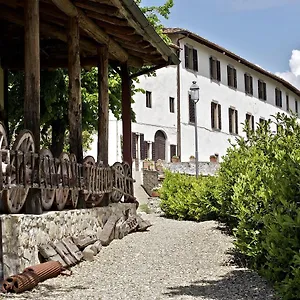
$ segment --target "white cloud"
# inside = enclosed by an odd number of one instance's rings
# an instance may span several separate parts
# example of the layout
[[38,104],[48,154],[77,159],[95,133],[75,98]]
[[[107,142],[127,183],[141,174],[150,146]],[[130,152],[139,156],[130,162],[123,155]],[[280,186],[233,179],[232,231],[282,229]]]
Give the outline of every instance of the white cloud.
[[280,72],[274,73],[278,76],[284,79],[289,82],[293,85],[299,89],[300,89],[300,50],[293,50],[292,53],[291,57],[289,61],[290,70],[285,72],[280,73]]

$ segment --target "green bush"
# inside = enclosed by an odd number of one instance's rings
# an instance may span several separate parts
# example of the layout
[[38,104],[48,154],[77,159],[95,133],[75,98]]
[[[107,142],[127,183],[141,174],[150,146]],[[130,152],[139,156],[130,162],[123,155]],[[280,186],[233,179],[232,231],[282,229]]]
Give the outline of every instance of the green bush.
[[283,299],[300,299],[299,255],[300,243],[300,215],[299,208],[300,191],[299,187],[300,179],[300,128],[295,117],[288,117],[283,114],[278,114],[273,122],[277,128],[277,135],[271,131],[271,121],[261,124],[255,132],[246,131],[248,138],[237,138],[236,145],[230,148],[222,164],[218,175],[220,183],[217,188],[216,197],[221,208],[220,215],[234,231],[237,247],[249,260],[253,267],[270,280],[274,282],[283,295]]
[[[238,250],[247,257],[251,266],[268,279],[273,282],[284,300],[293,300],[300,299],[300,128],[296,116],[289,117],[284,114],[279,114],[273,119],[260,124],[256,131],[250,131],[246,124],[245,129],[245,137],[238,137],[229,149],[221,164],[220,169],[215,177],[202,177],[198,179],[185,175],[167,173],[161,192],[162,201],[161,206],[168,217],[198,221],[218,218],[230,227],[235,236],[235,244]],[[277,134],[273,132],[271,128],[277,126]]]
[[199,177],[198,179],[192,176],[184,175],[177,173],[166,172],[166,176],[161,189],[160,188],[161,207],[166,216],[178,219],[192,220],[201,221],[215,219],[218,209],[214,194],[213,194],[216,183],[216,178],[212,177]]

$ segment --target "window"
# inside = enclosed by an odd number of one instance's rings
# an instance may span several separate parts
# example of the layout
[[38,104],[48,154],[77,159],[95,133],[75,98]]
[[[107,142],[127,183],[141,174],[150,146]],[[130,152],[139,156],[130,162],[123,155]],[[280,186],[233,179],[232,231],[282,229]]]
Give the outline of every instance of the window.
[[290,110],[289,101],[289,95],[286,95],[286,110],[289,111]]
[[147,158],[148,158],[149,145],[147,141],[144,140],[144,134],[140,133],[140,159],[143,160]]
[[276,88],[275,91],[275,102],[276,106],[281,107],[282,107],[282,93],[280,89]]
[[189,122],[191,123],[195,123],[195,105],[196,105],[194,101],[191,99],[191,95],[189,95]]
[[219,130],[223,129],[222,128],[221,115],[221,105],[215,102],[211,102],[211,125],[212,129]]
[[148,91],[146,91],[146,107],[151,108],[152,106],[152,92]]
[[254,120],[254,116],[248,113],[246,115],[246,121],[249,125],[249,129],[252,130],[254,130],[255,125]]
[[135,159],[137,158],[137,147],[138,137],[136,133],[132,132],[132,158]]
[[175,111],[175,99],[173,97],[169,97],[169,108],[171,113],[174,113]]
[[229,132],[232,134],[238,134],[238,111],[234,108],[229,108]]
[[248,95],[253,95],[253,80],[252,76],[246,73],[244,74],[245,86],[245,93]]
[[177,146],[175,145],[170,145],[170,160],[172,160],[172,157],[175,156],[176,156],[177,148]]
[[237,88],[237,73],[235,68],[229,65],[227,67],[227,72],[228,86],[230,87]]
[[186,45],[184,46],[185,52],[185,65],[186,69],[189,69],[194,71],[198,71],[198,59],[197,50],[190,47]]
[[258,95],[259,99],[266,100],[267,100],[266,85],[266,83],[261,80],[258,80]]
[[211,57],[210,58],[210,75],[212,80],[221,81],[221,76],[220,61],[215,58]]
[[299,101],[295,100],[295,111],[297,115],[298,113],[298,102]]

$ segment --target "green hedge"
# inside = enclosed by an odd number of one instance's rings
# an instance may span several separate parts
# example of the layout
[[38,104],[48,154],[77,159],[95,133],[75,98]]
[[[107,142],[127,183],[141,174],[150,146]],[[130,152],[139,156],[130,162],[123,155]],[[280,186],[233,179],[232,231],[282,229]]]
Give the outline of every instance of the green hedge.
[[[284,300],[300,299],[300,128],[296,117],[288,117],[283,114],[279,114],[272,120],[259,125],[255,132],[250,131],[246,125],[245,129],[246,137],[236,139],[235,143],[229,148],[218,173],[215,177],[202,177],[198,180],[187,176],[175,174],[168,174],[162,189],[162,208],[167,216],[174,217],[181,219],[197,220],[218,219],[227,223],[235,235],[235,244],[239,251],[245,255],[254,269],[274,283]],[[272,133],[271,126],[277,127],[277,134]]]

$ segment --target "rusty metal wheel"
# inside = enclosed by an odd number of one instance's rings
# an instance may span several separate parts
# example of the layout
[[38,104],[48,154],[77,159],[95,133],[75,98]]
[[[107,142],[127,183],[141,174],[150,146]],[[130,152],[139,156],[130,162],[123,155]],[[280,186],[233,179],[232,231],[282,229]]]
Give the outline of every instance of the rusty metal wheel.
[[[93,156],[86,156],[83,160],[83,174],[85,185],[85,189],[88,190],[91,183],[90,180],[91,182],[92,176],[91,167],[95,166],[96,164],[95,160]],[[87,202],[92,194],[90,193],[92,192],[85,192],[84,197],[84,201]]]
[[71,173],[70,158],[68,154],[64,152],[60,155],[59,159],[60,161],[58,168],[57,169],[57,173],[60,179],[60,184],[59,182],[60,187],[55,191],[55,197],[54,206],[59,210],[63,210],[68,200],[69,193],[69,189],[68,187],[64,187],[69,179],[69,177]]
[[[125,202],[130,198],[133,197],[134,192],[133,185],[132,171],[130,166],[127,162],[123,162],[124,173],[125,179],[124,185],[124,189],[127,194],[130,194],[124,196],[124,200]],[[129,195],[130,195],[132,196],[130,197]]]
[[71,174],[70,172],[71,178],[72,189],[70,189],[70,192],[68,198],[67,205],[71,207],[72,208],[77,208],[78,201],[79,197],[79,190],[78,190],[76,182],[77,182],[77,159],[75,154],[70,154],[71,170]]
[[[19,213],[24,205],[26,200],[27,195],[29,191],[29,188],[19,187],[14,186],[8,190],[4,190],[2,194],[2,198],[4,206],[5,211],[8,213]],[[31,160],[25,157],[23,161],[17,167],[16,157],[17,156],[13,155],[10,162],[11,166],[11,186],[16,185],[17,181],[16,173],[18,172],[19,177],[21,184],[29,181],[30,177],[33,167],[31,164]],[[27,154],[35,152],[35,147],[33,135],[29,130],[22,130],[17,137],[13,145],[12,149]]]
[[113,188],[115,188],[118,190],[113,190],[110,195],[110,198],[112,202],[119,202],[122,198],[124,190],[124,169],[122,164],[118,162],[117,162],[112,165],[113,172],[113,179],[114,185],[113,183]]
[[41,191],[41,198],[42,206],[44,210],[49,210],[52,206],[54,201],[55,195],[55,189],[46,188],[46,186],[50,184],[51,177],[55,174],[55,165],[53,160],[53,156],[50,150],[46,149],[42,149],[40,152],[40,167],[41,175],[40,173]]

